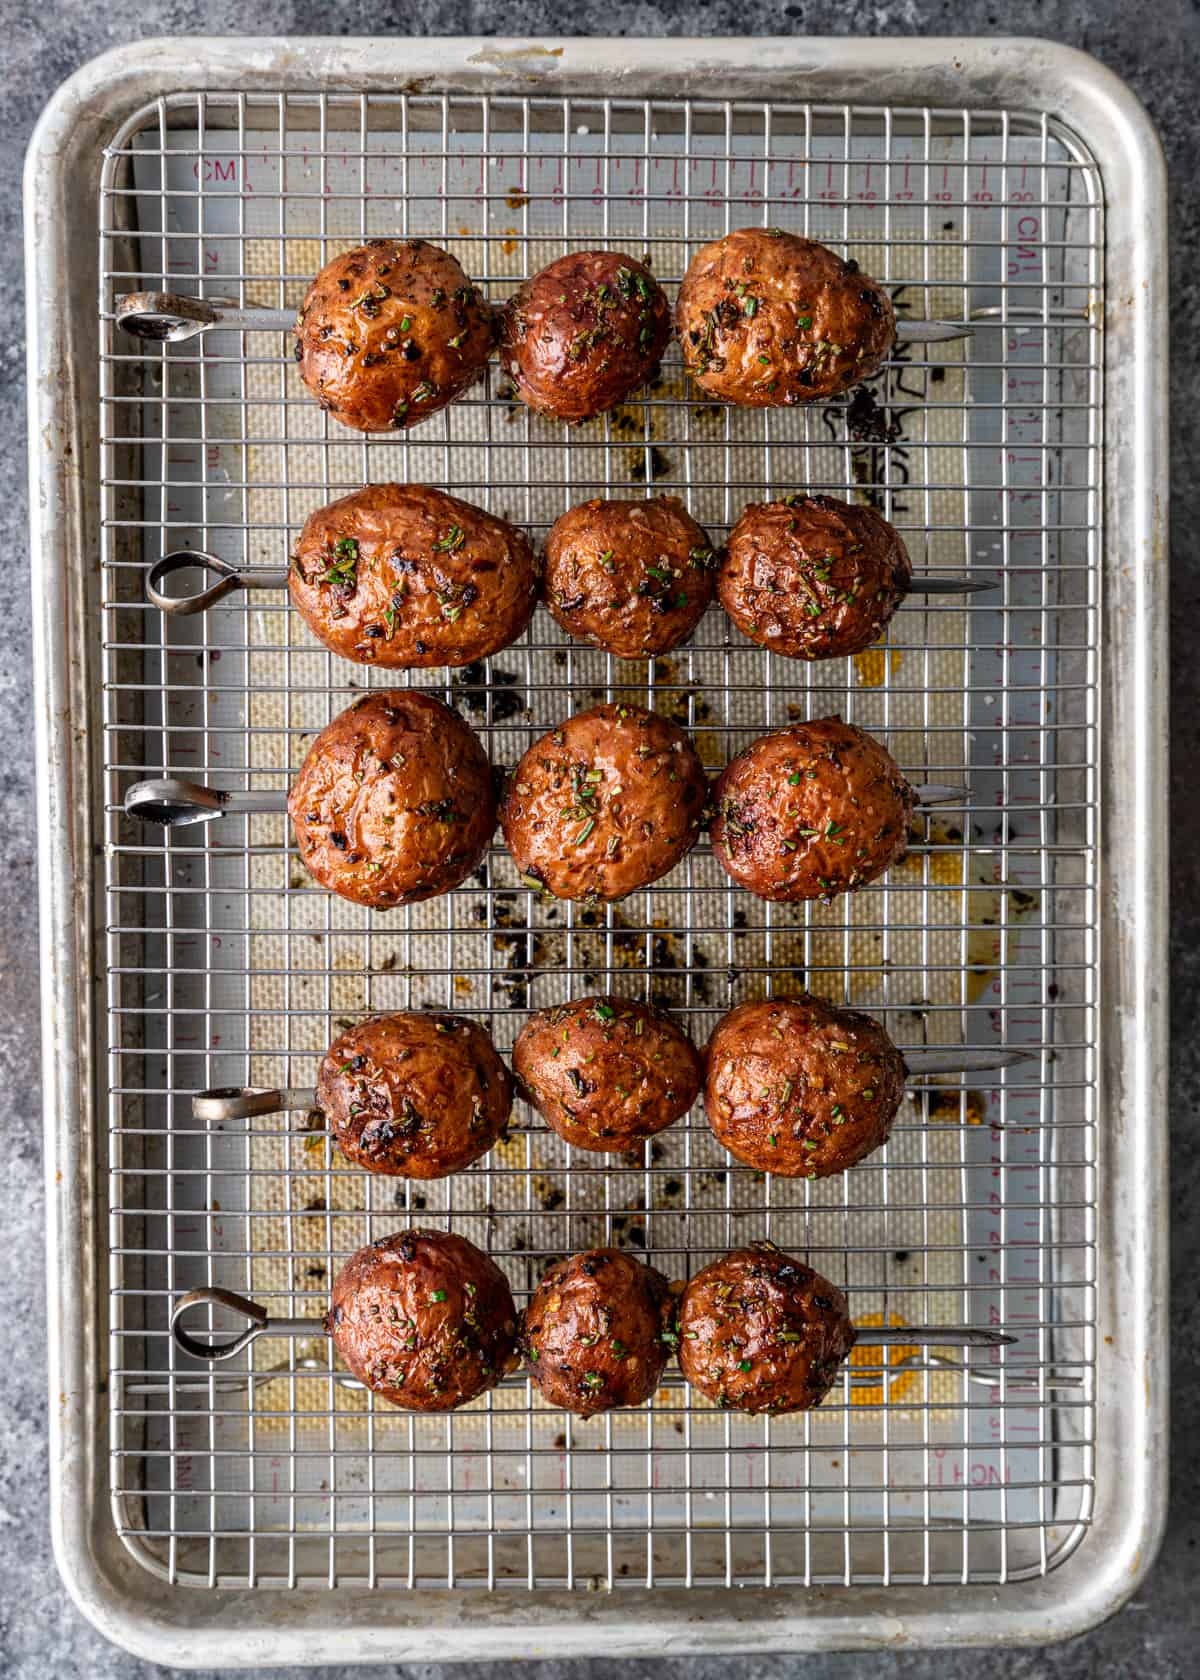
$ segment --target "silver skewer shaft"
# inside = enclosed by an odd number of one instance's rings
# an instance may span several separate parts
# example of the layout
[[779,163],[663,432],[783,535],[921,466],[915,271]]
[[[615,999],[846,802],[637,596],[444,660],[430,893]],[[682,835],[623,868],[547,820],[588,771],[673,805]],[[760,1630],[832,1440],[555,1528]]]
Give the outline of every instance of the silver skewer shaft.
[[923,1077],[946,1074],[965,1074],[998,1070],[1028,1059],[1028,1052],[1018,1049],[980,1049],[948,1047],[944,1049],[902,1052],[909,1076]]
[[288,796],[285,790],[265,790],[237,791],[215,790],[201,784],[173,777],[136,782],[126,793],[124,803],[125,814],[169,826],[178,826],[207,821],[224,814],[286,814]]
[[[1082,324],[1088,319],[1086,310],[1075,307],[1053,307],[1044,312],[1040,308],[1004,305],[978,307],[971,310],[970,321],[1024,328],[1075,320]],[[974,328],[966,323],[936,321],[897,315],[896,338],[899,343],[935,343],[972,337]]]
[[856,1345],[862,1347],[902,1345],[980,1347],[1008,1345],[1016,1342],[1016,1337],[996,1331],[958,1326],[920,1326],[916,1327],[867,1327],[856,1332]]
[[1035,306],[1004,305],[977,306],[971,310],[971,321],[1003,326],[1009,325],[1025,330],[1039,326],[1057,325],[1066,322],[1078,322],[1081,326],[1091,318],[1091,306],[1050,306],[1045,309]]
[[908,593],[921,595],[952,594],[968,594],[993,590],[1000,587],[996,579],[981,579],[949,574],[943,576],[936,572],[914,576],[909,582]]
[[[176,617],[190,616],[207,610],[227,595],[238,590],[278,590],[286,588],[288,580],[287,570],[265,569],[242,572],[215,555],[203,550],[180,549],[165,555],[151,568],[146,578],[146,593],[149,600],[163,612]],[[215,581],[191,594],[168,595],[162,586],[167,578],[185,569],[195,569],[216,574]]]
[[929,806],[940,804],[961,804],[969,798],[970,790],[966,785],[944,784],[917,784],[912,787],[920,805]]
[[208,1122],[245,1119],[287,1111],[309,1111],[315,1106],[316,1093],[314,1088],[293,1088],[273,1089],[244,1087],[240,1088],[215,1088],[197,1093],[192,1100],[192,1110],[194,1118]]
[[964,323],[935,321],[898,315],[896,319],[896,340],[901,343],[933,343],[964,339],[973,336],[973,329]]
[[168,292],[140,292],[123,296],[117,303],[115,317],[121,327],[134,336],[158,342],[181,342],[216,326],[238,330],[269,331],[293,330],[296,323],[296,311],[283,309],[243,308],[227,300],[210,300]]

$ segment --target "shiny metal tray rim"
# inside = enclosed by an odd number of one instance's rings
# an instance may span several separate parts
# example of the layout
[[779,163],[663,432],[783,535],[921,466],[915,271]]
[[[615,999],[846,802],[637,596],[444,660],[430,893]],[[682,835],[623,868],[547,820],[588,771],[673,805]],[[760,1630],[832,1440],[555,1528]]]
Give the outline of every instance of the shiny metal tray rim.
[[[1167,1395],[1166,1208],[1166,825],[1166,620],[1165,175],[1158,139],[1145,111],[1122,82],[1084,53],[1032,39],[796,39],[654,40],[188,40],[141,42],[94,59],[54,94],[26,157],[26,210],[32,567],[42,956],[52,1530],[58,1564],[75,1603],[106,1636],[150,1660],[184,1667],[554,1656],[669,1654],[1042,1642],[1078,1632],[1110,1615],[1136,1588],[1153,1560],[1165,1516]],[[1050,1575],[1001,1587],[879,1587],[542,1594],[528,1605],[507,1594],[215,1591],[171,1587],[140,1570],[113,1531],[106,1491],[103,1305],[104,1177],[97,1170],[101,929],[95,853],[99,799],[97,674],[86,634],[96,578],[95,240],[78,237],[92,225],[101,148],[123,119],[158,95],[209,90],[551,93],[841,100],[873,106],[1011,105],[1052,111],[1091,149],[1108,200],[1104,623],[1107,648],[1100,717],[1103,804],[1146,819],[1103,823],[1101,961],[1107,1006],[1100,1148],[1106,1153],[1097,1226],[1098,1333],[1103,1337],[1095,1521],[1084,1545]]]

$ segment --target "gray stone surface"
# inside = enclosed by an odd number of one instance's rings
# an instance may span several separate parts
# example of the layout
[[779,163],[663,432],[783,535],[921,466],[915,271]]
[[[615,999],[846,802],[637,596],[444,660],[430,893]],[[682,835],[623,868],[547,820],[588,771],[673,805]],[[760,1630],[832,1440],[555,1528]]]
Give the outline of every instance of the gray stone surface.
[[[743,1680],[827,1680],[868,1673],[881,1679],[946,1674],[974,1680],[1138,1674],[1142,1680],[1182,1680],[1200,1673],[1200,1596],[1195,1585],[1200,1438],[1197,1420],[1199,1321],[1191,1292],[1198,1260],[1200,1054],[1192,1034],[1200,1006],[1200,856],[1193,816],[1200,752],[1196,727],[1200,664],[1190,652],[1190,635],[1200,618],[1200,432],[1196,421],[1200,235],[1200,96],[1200,11],[1192,0],[1062,0],[1058,3],[908,0],[714,1],[673,5],[644,0],[578,0],[568,9],[535,0],[411,0],[406,8],[344,0],[318,5],[265,0],[251,10],[220,0],[201,8],[179,0],[118,0],[78,7],[60,0],[0,0],[0,263],[11,306],[0,332],[0,551],[3,555],[10,628],[0,652],[0,795],[7,824],[0,871],[0,1111],[7,1165],[5,1251],[27,1263],[7,1268],[10,1298],[0,1319],[6,1438],[0,1469],[0,1675],[32,1680],[83,1673],[104,1680],[161,1673],[114,1649],[85,1624],[64,1596],[52,1559],[46,1525],[45,1328],[41,1290],[42,1200],[38,1070],[36,915],[30,714],[29,605],[22,577],[26,545],[19,168],[29,132],[45,97],[79,64],[105,48],[143,36],[191,33],[554,33],[568,10],[573,33],[658,34],[808,33],[1041,34],[1088,49],[1127,79],[1147,104],[1163,135],[1171,167],[1174,626],[1174,825],[1173,1280],[1173,1502],[1168,1537],[1149,1580],[1113,1623],[1086,1638],[1041,1651],[730,1661],[698,1659],[624,1665],[598,1658],[588,1665],[541,1663],[522,1671],[536,1680],[661,1680],[713,1680],[735,1670]],[[430,1680],[453,1671],[421,1664],[394,1672]]]

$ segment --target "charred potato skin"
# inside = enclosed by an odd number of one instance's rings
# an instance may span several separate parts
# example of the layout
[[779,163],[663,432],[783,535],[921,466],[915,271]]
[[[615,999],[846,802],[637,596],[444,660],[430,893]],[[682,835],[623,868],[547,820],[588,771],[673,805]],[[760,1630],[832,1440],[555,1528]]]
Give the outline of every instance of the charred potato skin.
[[642,659],[662,654],[680,644],[692,633],[712,598],[717,556],[707,536],[677,498],[665,496],[643,501],[591,500],[569,510],[550,528],[545,551],[545,600],[551,615],[568,634],[624,659]]
[[699,1095],[703,1074],[701,1059],[690,1038],[662,1013],[643,1003],[605,996],[584,998],[539,1012],[526,1023],[513,1048],[513,1066],[522,1092],[552,1128],[572,1146],[601,1152],[630,1151],[686,1114]]
[[288,802],[301,859],[314,879],[343,898],[378,910],[421,901],[457,887],[478,865],[494,832],[496,805],[493,773],[477,736],[457,714],[431,696],[416,691],[378,690],[357,700],[319,733],[293,783]]
[[408,1012],[377,1016],[355,1026],[335,1039],[318,1067],[315,1102],[345,1159],[374,1173],[416,1179],[440,1178],[458,1172],[485,1154],[505,1133],[512,1106],[512,1079],[488,1036],[478,1024],[454,1015]]
[[720,1144],[747,1166],[782,1177],[821,1178],[847,1170],[886,1142],[905,1093],[904,1060],[881,1025],[868,1015],[807,996],[741,1004],[719,1022],[706,1049],[704,1099],[709,1123]]
[[913,573],[906,547],[896,530],[872,508],[820,495],[747,506],[734,527],[717,575],[717,588],[722,608],[737,627],[753,641],[789,658],[813,660],[853,655],[876,642],[909,590]]
[[420,485],[371,484],[314,512],[305,524],[289,570],[289,591],[294,604],[315,636],[341,658],[390,669],[462,666],[508,647],[528,627],[538,596],[539,568],[528,539],[514,526],[440,490]]
[[312,281],[296,319],[296,354],[301,378],[323,408],[346,426],[367,432],[407,428],[438,412],[481,378],[495,343],[495,314],[451,254],[426,240],[373,239],[332,259]]
[[544,1276],[524,1312],[518,1345],[532,1380],[548,1403],[587,1418],[604,1411],[641,1405],[655,1392],[669,1358],[674,1338],[670,1325],[674,1309],[668,1281],[662,1274],[618,1249],[602,1248],[575,1255],[554,1265]]
[[634,705],[602,704],[579,713],[532,745],[508,779],[500,807],[504,838],[525,883],[560,898],[615,901],[661,877],[677,864],[698,838],[706,811],[707,784],[702,765],[688,736],[676,723]]
[[856,1340],[843,1293],[798,1259],[763,1241],[725,1255],[705,1268],[687,1283],[680,1300],[677,1321],[679,1362],[686,1380],[722,1409],[777,1415],[810,1409],[826,1398]]
[[507,1279],[490,1258],[463,1237],[431,1230],[413,1229],[384,1238],[360,1250],[347,1261],[334,1281],[326,1326],[345,1365],[369,1389],[397,1407],[420,1412],[445,1412],[464,1405],[495,1385],[515,1361],[517,1314]]
[[500,350],[501,362],[519,397],[537,413],[574,423],[594,418],[616,406],[654,373],[670,338],[671,316],[666,297],[646,265],[618,252],[586,251],[562,256],[522,285],[505,306],[501,315]]
[[761,899],[783,902],[825,900],[873,881],[904,853],[917,796],[884,748],[869,735],[835,716],[791,726],[759,738],[730,762],[716,782],[711,832],[714,855],[734,880]]
[[742,406],[769,407],[829,399],[878,371],[895,342],[895,313],[886,290],[826,247],[780,229],[739,229],[703,247],[693,258],[678,293],[674,320],[688,374],[710,397]]

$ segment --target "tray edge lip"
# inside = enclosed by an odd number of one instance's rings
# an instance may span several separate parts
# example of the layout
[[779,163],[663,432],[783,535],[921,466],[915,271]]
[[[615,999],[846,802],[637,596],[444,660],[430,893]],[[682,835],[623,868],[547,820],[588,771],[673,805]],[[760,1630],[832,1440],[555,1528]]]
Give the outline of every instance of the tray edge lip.
[[[298,1616],[297,1594],[277,1595],[288,1609],[259,1645],[234,1624],[210,1626],[216,1603],[244,1598],[261,1619],[269,1592],[190,1594],[203,1627],[165,1613],[181,1604],[177,1588],[153,1611],[134,1589],[147,1583],[114,1537],[116,1557],[98,1542],[84,1474],[98,1455],[82,1353],[97,1302],[77,1286],[88,1262],[80,1130],[61,1117],[76,1114],[96,1139],[85,1047],[96,953],[77,943],[90,865],[70,803],[94,746],[73,685],[79,674],[53,618],[85,556],[67,550],[81,534],[74,499],[87,496],[68,320],[46,306],[65,230],[46,221],[89,144],[93,159],[123,110],[162,92],[253,83],[304,91],[342,72],[361,85],[436,71],[438,80],[528,92],[637,63],[644,78],[712,73],[713,61],[775,95],[780,76],[840,69],[853,54],[858,72],[962,77],[959,104],[1000,73],[1070,125],[1093,151],[1105,182],[1128,171],[1124,192],[1107,192],[1108,245],[1121,253],[1134,296],[1129,321],[1109,335],[1109,373],[1132,386],[1104,458],[1127,453],[1136,469],[1132,494],[1106,489],[1108,554],[1122,525],[1134,526],[1132,600],[1136,741],[1116,743],[1144,809],[1166,810],[1166,381],[1154,351],[1166,341],[1165,172],[1159,139],[1143,106],[1121,80],[1085,53],[1037,38],[807,39],[797,37],[651,40],[564,38],[548,73],[546,48],[500,37],[298,41],[186,37],[118,47],[85,65],[52,96],[30,141],[26,167],[31,529],[40,874],[50,1353],[51,1517],[56,1559],[72,1599],[107,1638],[156,1661],[253,1666],[269,1660],[317,1663],[345,1656],[349,1627]],[[645,1618],[618,1640],[595,1601],[548,1619],[540,1631],[559,1655],[586,1654],[601,1627],[611,1655],[697,1649],[839,1649],[1061,1639],[1112,1615],[1145,1577],[1161,1539],[1166,1507],[1166,1240],[1155,1210],[1166,1206],[1166,829],[1151,822],[1133,839],[1137,867],[1121,886],[1120,919],[1138,930],[1133,991],[1109,1037],[1124,1042],[1103,1080],[1138,1111],[1122,1137],[1132,1170],[1122,1189],[1124,1239],[1111,1267],[1144,1283],[1146,1314],[1114,1354],[1146,1396],[1122,1430],[1135,1475],[1124,1487],[1120,1524],[1099,1525],[1069,1560],[1004,1606],[1000,1588],[955,1589],[956,1615],[915,1607],[902,1617],[901,1601],[929,1589],[865,1589],[887,1595],[875,1614],[837,1609],[839,1589],[810,1589],[790,1611],[765,1589],[736,1596],[755,1616],[704,1615],[706,1594],[694,1594],[668,1635],[666,1589],[654,1594]],[[448,1617],[461,1598],[443,1597],[446,1626],[424,1617],[419,1633],[399,1621],[356,1633],[366,1659],[498,1657],[498,1642],[527,1655],[539,1636],[501,1593],[496,1618]],[[612,1614],[624,1619],[625,1594],[612,1596]],[[761,70],[766,40],[775,62]],[[418,1594],[406,1608],[429,1611]]]

